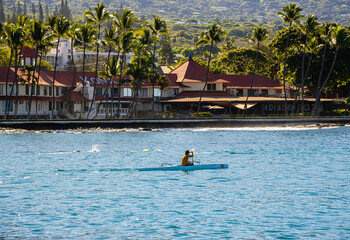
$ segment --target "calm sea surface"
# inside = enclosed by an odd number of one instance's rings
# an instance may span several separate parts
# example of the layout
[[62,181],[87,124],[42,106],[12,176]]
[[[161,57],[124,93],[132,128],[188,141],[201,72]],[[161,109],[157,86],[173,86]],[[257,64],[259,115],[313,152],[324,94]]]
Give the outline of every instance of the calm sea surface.
[[[166,129],[152,132],[101,130],[83,130],[40,132],[0,131],[0,239],[151,239],[344,239],[350,239],[350,126],[325,129],[276,128],[218,129]],[[195,160],[204,163],[228,163],[229,169],[208,170],[188,172],[138,172],[134,168],[158,166],[163,163],[179,164],[185,149],[195,150]]]

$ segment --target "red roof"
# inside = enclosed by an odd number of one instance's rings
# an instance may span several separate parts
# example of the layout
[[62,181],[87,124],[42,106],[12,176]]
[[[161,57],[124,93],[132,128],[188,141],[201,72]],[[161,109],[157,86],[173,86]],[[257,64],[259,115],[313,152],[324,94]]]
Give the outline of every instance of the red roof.
[[[207,69],[203,67],[199,64],[191,59],[190,59],[172,71],[171,74],[176,74],[177,76],[177,82],[183,83],[190,82],[202,82],[206,80]],[[213,81],[217,80],[217,79],[216,75],[210,72],[208,74],[208,81]]]
[[36,53],[35,49],[31,48],[27,46],[24,46],[21,51],[19,56],[22,57],[34,57],[34,58],[36,57]]
[[[203,93],[203,97],[232,97],[232,95],[224,91],[204,91]],[[183,91],[176,96],[177,97],[200,97],[202,93],[202,91]]]
[[[186,83],[204,82],[206,79],[207,69],[194,61],[190,57],[190,59],[172,71],[170,74],[177,74],[177,83]],[[252,75],[225,75],[215,74],[209,71],[208,76],[208,83],[223,83],[226,87],[231,88],[249,88],[251,84]],[[253,88],[280,88],[281,86],[280,84],[273,81],[266,76],[258,75],[254,75]]]

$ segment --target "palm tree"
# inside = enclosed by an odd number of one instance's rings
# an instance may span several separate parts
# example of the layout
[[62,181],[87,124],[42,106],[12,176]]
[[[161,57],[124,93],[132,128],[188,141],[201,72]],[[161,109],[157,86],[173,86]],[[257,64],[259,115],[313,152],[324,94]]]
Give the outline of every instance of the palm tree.
[[76,43],[77,33],[77,29],[79,25],[78,23],[73,23],[75,24],[70,24],[70,26],[67,32],[67,37],[69,37],[71,45],[71,58],[73,66],[73,78],[71,88],[69,92],[68,101],[69,102],[70,102],[71,96],[72,91],[73,93],[74,83],[75,85],[76,67],[74,57],[74,46]]
[[287,103],[286,84],[285,85],[286,73],[286,62],[289,44],[291,32],[291,27],[294,21],[298,23],[301,18],[303,17],[300,13],[302,10],[302,8],[294,3],[289,3],[289,5],[287,5],[282,8],[282,12],[278,12],[277,15],[279,15],[285,23],[289,24],[289,31],[286,45],[284,61],[283,78],[284,93],[285,99],[285,104],[286,118],[288,114]]
[[[313,15],[308,15],[304,24],[300,26],[301,30],[305,37],[304,50],[303,49],[302,68],[302,78],[301,85],[298,90],[295,99],[293,107],[294,112],[294,108],[298,94],[299,94],[300,88],[302,89],[302,118],[304,115],[304,85],[312,59],[312,54],[311,54],[309,62],[307,69],[307,70],[304,74],[305,68],[305,62],[306,50],[308,46],[308,41],[311,36],[314,35],[316,30],[317,30],[319,23],[317,22],[317,18]],[[315,42],[310,46],[315,46],[314,44]],[[317,49],[311,49],[313,50],[311,51],[315,50]]]
[[[6,93],[5,114],[4,118],[6,119],[10,109],[10,99],[12,95],[14,90],[14,86],[16,86],[16,92],[15,109],[14,113],[13,118],[16,118],[17,114],[18,102],[18,76],[17,72],[18,68],[18,55],[24,44],[24,38],[25,34],[24,30],[20,27],[16,25],[11,23],[4,26],[4,38],[6,43],[11,50],[12,53],[15,57],[15,75],[9,96],[8,95],[8,77],[7,75],[6,86]],[[12,55],[11,58],[12,60]],[[11,65],[11,60],[10,63]],[[10,69],[10,64],[9,67]]]
[[13,55],[14,50],[12,47],[14,43],[13,44],[14,36],[14,25],[15,24],[9,23],[5,25],[4,26],[2,38],[2,42],[4,42],[10,49],[10,56],[7,74],[6,80],[5,91],[5,96],[6,94],[5,101],[5,106],[4,119],[8,118],[7,117],[8,101],[8,82],[9,74],[11,66]]
[[167,76],[163,75],[159,75],[157,81],[156,80],[156,85],[160,88],[161,92],[160,97],[161,99],[163,91],[170,85],[170,82]]
[[313,110],[313,114],[315,117],[317,110],[317,108],[316,110],[318,104],[317,101],[319,93],[320,95],[319,91],[321,83],[326,55],[327,49],[328,44],[329,44],[332,32],[335,25],[327,22],[321,26],[320,31],[321,38],[323,41],[324,42],[323,47],[323,54],[320,72],[319,75],[318,82],[315,95],[315,105]]
[[253,71],[251,83],[245,103],[245,111],[247,111],[247,105],[249,96],[249,92],[252,92],[253,85],[254,79],[255,74],[258,62],[258,58],[260,46],[260,44],[268,40],[269,36],[268,34],[269,34],[266,28],[260,27],[259,26],[254,28],[253,29],[253,33],[250,39],[251,42],[256,43],[257,47],[255,62],[254,70]]
[[[117,47],[118,51],[117,58],[118,61],[120,54],[120,50],[118,46],[119,34],[119,33],[116,26],[114,25],[109,28],[104,30],[104,41],[101,43],[105,46],[109,48],[108,49],[107,63],[111,62],[110,61],[110,55],[113,47]],[[111,79],[109,79],[105,90],[103,94],[100,103],[99,107],[100,106],[102,102],[101,103],[102,99],[106,97],[108,92]],[[108,118],[108,109],[109,111],[108,96],[106,105],[107,106],[106,113],[106,118]],[[113,79],[111,88],[113,89],[115,81]],[[112,97],[112,101],[111,105],[113,110],[113,95]],[[109,65],[109,64],[105,64],[108,69]],[[108,72],[108,71],[106,68],[106,72]]]
[[[134,45],[134,43],[135,37],[133,32],[129,31],[125,33],[123,32],[121,33],[119,43],[119,47],[121,52],[120,65],[119,63],[120,68],[119,75],[119,81],[122,81],[122,75],[124,66],[126,61],[125,60],[125,54],[131,50]],[[117,116],[119,119],[120,111],[120,102],[121,88],[118,88],[118,102],[117,106],[118,106],[117,112]]]
[[[161,18],[153,15],[153,24],[149,26],[155,39],[154,38],[153,52],[152,54],[154,63],[156,60],[155,55],[157,42],[159,38],[159,34],[167,35],[168,34],[168,30],[166,24],[164,20],[161,20]],[[155,75],[153,75],[152,80],[152,114],[154,114],[154,96],[155,80]],[[154,72],[155,72],[154,68],[153,71]]]
[[98,27],[98,32],[96,42],[96,49],[97,47],[96,54],[96,59],[95,74],[95,78],[93,91],[93,95],[90,107],[88,113],[88,117],[90,113],[94,104],[95,98],[96,85],[98,74],[98,65],[99,47],[100,35],[101,27],[102,23],[106,21],[109,17],[110,16],[106,8],[106,5],[104,4],[97,3],[97,6],[93,9],[96,11],[92,12],[91,10],[87,10],[83,13],[87,19],[87,23],[93,25],[97,25]]
[[[118,65],[119,63],[118,58],[113,56],[111,60],[108,59],[105,64],[105,73],[100,74],[100,76],[105,78],[108,79],[107,86],[107,87],[102,97],[98,106],[97,112],[99,112],[101,104],[102,104],[102,100],[106,94],[107,90],[108,92],[108,87],[110,83],[110,81],[115,81],[116,77],[118,76],[119,70],[120,69]],[[106,118],[108,118],[108,107],[106,110]],[[108,106],[108,97],[106,105]]]
[[149,28],[142,28],[137,34],[135,45],[133,47],[134,52],[134,56],[131,64],[128,64],[128,67],[133,69],[126,70],[126,74],[132,75],[131,84],[133,92],[132,93],[132,99],[129,107],[128,114],[130,118],[134,112],[136,114],[136,108],[140,89],[146,79],[151,73],[150,69],[147,67],[153,67],[153,64],[150,64],[151,56],[147,49],[150,44],[151,44],[153,39]]
[[120,31],[125,33],[126,32],[132,30],[136,23],[139,22],[139,19],[138,19],[133,11],[129,9],[124,9],[122,13],[115,12],[111,14],[111,17],[114,21],[114,23]]
[[[116,12],[111,14],[114,23],[117,28],[121,33],[118,40],[119,46],[118,47],[121,53],[120,62],[119,66],[120,66],[118,85],[118,103],[117,116],[119,119],[120,113],[120,99],[122,82],[123,82],[122,78],[123,68],[126,63],[125,58],[125,54],[130,51],[133,45],[134,39],[135,39],[133,31],[134,26],[139,20],[133,11],[129,9],[124,9],[122,13]],[[112,106],[113,104],[113,98],[112,100]]]
[[85,74],[85,67],[86,51],[86,47],[95,41],[95,34],[96,36],[98,30],[93,28],[91,25],[84,24],[86,25],[81,25],[77,28],[76,37],[76,44],[78,45],[82,45],[83,47],[83,81],[82,96],[81,105],[80,118],[82,117],[82,113],[84,110],[84,102]]
[[[39,46],[38,50],[40,54],[39,55],[39,59],[38,76],[40,76],[41,67],[42,63],[42,59],[44,55],[46,55],[48,51],[54,47],[53,42],[52,44],[53,35],[52,35],[49,30],[48,33],[46,36],[39,45]],[[38,91],[36,91],[36,119],[38,119]]]
[[43,26],[40,21],[36,20],[33,20],[32,24],[29,30],[29,33],[30,39],[35,50],[36,54],[35,60],[34,67],[31,84],[31,88],[30,95],[28,103],[28,112],[27,117],[29,120],[30,116],[32,99],[32,97],[35,83],[34,78],[37,67],[37,63],[39,51],[39,46],[44,42],[46,37],[47,37],[48,29]]
[[221,26],[214,22],[207,30],[201,33],[200,40],[196,43],[196,47],[197,47],[204,44],[210,44],[210,48],[208,60],[206,77],[204,86],[200,97],[198,102],[197,115],[198,117],[202,97],[207,85],[209,72],[213,46],[218,43],[222,41],[222,39],[225,35],[225,31],[222,30]]
[[136,112],[137,106],[138,101],[139,91],[144,84],[145,81],[151,77],[149,76],[153,73],[150,70],[152,66],[153,62],[151,57],[148,55],[142,55],[142,56],[134,58],[132,60],[130,64],[128,64],[128,68],[125,72],[125,74],[131,77],[131,80],[130,85],[132,89],[132,101],[129,107],[128,114],[128,118],[131,118],[132,116],[136,116]]
[[322,85],[317,90],[314,115],[319,116],[320,110],[320,99],[321,93],[329,79],[333,71],[339,50],[350,45],[350,35],[346,29],[340,26],[337,27],[332,29],[331,35],[331,39],[330,43],[335,49],[334,57],[332,63],[331,67],[327,76]]
[[63,16],[59,18],[56,17],[58,16],[53,16],[49,18],[49,26],[51,29],[55,38],[57,38],[57,42],[55,59],[54,68],[54,74],[52,84],[52,92],[53,96],[52,109],[52,116],[51,114],[52,119],[54,118],[55,102],[55,88],[56,72],[57,68],[58,50],[59,45],[61,38],[65,37],[69,28],[70,24],[68,20]]

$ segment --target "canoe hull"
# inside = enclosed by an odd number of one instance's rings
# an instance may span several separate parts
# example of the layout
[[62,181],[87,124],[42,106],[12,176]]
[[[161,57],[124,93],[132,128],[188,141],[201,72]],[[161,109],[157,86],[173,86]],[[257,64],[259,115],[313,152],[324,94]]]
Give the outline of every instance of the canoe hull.
[[223,169],[228,168],[228,164],[201,164],[203,165],[184,166],[179,166],[181,165],[175,166],[163,166],[151,168],[140,168],[136,170],[143,171],[177,171],[181,170],[186,171],[203,170],[212,169]]

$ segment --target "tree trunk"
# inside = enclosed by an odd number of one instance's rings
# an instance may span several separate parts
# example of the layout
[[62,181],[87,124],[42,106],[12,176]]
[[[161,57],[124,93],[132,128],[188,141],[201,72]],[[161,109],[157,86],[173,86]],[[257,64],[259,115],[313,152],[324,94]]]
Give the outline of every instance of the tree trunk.
[[[36,119],[38,119],[38,91],[36,91]],[[38,79],[40,76],[41,67],[42,59],[42,54],[44,53],[41,53],[39,62],[38,75]]]
[[[14,81],[16,88],[15,100],[14,105],[15,105],[13,118],[15,119],[17,118],[18,108],[18,93],[19,89],[18,82],[18,67],[17,60],[18,62],[17,55],[17,51],[14,52],[16,53],[15,60],[15,83]],[[12,95],[11,93],[10,97]],[[13,87],[12,88],[13,90]]]
[[55,102],[55,82],[56,74],[57,64],[58,54],[58,50],[60,39],[60,37],[58,37],[57,45],[56,50],[55,62],[54,67],[54,74],[52,84],[52,92],[53,96],[52,100],[53,98],[52,107],[52,114],[51,118],[53,119],[54,118]]
[[99,49],[99,45],[98,41],[99,43],[100,33],[100,29],[101,25],[99,23],[98,32],[98,36],[96,44],[97,47],[96,52],[96,57],[95,74],[95,78],[93,90],[93,95],[91,103],[89,108],[87,117],[89,117],[89,113],[90,114],[95,101],[96,88],[96,84],[98,76],[98,65]]
[[333,71],[335,64],[337,56],[338,50],[336,50],[332,64],[331,68],[327,76],[320,89],[319,89],[317,102],[316,109],[316,116],[319,116],[320,112],[320,101],[321,103],[320,99],[321,93],[329,79]]
[[324,52],[323,54],[321,68],[320,70],[318,82],[315,96],[315,103],[313,111],[313,114],[311,115],[316,116],[317,114],[317,110],[318,112],[317,108],[319,104],[317,104],[318,98],[319,100],[320,90],[321,80],[324,67],[325,57],[327,48],[327,44],[325,44],[324,48]]
[[[155,70],[154,65],[152,67],[153,69],[152,78],[153,76],[152,81],[152,117],[154,117],[154,104],[155,106],[154,98],[155,82],[155,72],[154,74]],[[155,55],[156,47],[157,39],[154,45],[153,52],[153,60],[155,64]]]
[[[246,112],[247,117],[248,115],[248,111],[247,106],[249,95],[249,91],[253,91],[252,90],[254,79],[255,74],[257,66],[258,60],[258,56],[260,44],[258,42],[257,49],[257,50],[255,62],[255,66],[253,72],[250,88],[248,91],[247,97],[245,103],[245,109],[244,109]],[[242,118],[244,114],[243,115],[244,111],[242,111]]]
[[205,83],[198,102],[197,113],[197,118],[199,115],[200,106],[204,91],[205,91],[207,85],[209,72],[210,63],[211,59],[213,44],[213,43],[212,41],[210,48],[210,52],[208,60],[207,70]]
[[86,45],[84,42],[83,55],[83,80],[82,95],[81,104],[80,119],[82,118],[82,114],[84,110],[84,98],[85,82],[85,57]]
[[117,114],[117,118],[121,117],[120,116],[120,105],[121,91],[121,87],[120,83],[122,78],[122,74],[124,62],[124,56],[125,54],[123,50],[122,54],[120,66],[119,80],[118,95],[118,99]]
[[4,119],[7,119],[8,111],[7,112],[9,102],[8,95],[8,86],[9,74],[11,66],[11,64],[13,56],[13,51],[11,48],[11,51],[9,63],[8,67],[6,80],[5,93],[6,97],[5,98],[5,106]]
[[[96,111],[96,115],[93,117],[96,118],[98,113],[100,109],[100,107],[102,103],[102,101],[105,97],[108,92],[109,86],[111,79],[110,77],[107,81],[107,85],[105,91],[103,93],[99,102],[99,104]],[[108,71],[110,60],[111,46],[109,49],[107,61],[108,65],[107,63],[107,74],[108,72]],[[106,109],[106,117],[107,119],[108,105],[108,97],[105,99],[107,99],[106,104],[107,108]]]
[[291,29],[292,23],[290,23],[289,28],[288,36],[286,46],[284,61],[283,78],[283,82],[285,102],[285,116],[288,117],[287,101],[286,86],[286,61],[288,50],[290,38],[291,33]]
[[[114,100],[114,96],[111,91],[111,116],[113,116],[113,108]],[[113,79],[111,87],[111,89],[114,89],[114,86],[115,80]],[[118,61],[120,56],[120,52],[118,49],[118,53],[117,57]],[[117,115],[119,112],[119,104],[118,107],[118,111]],[[118,89],[118,94],[119,92],[119,87]],[[107,115],[106,116],[107,118]]]
[[[31,84],[31,89],[30,96],[28,98],[28,110],[27,119],[30,119],[31,111],[32,100],[33,92],[33,88],[35,84],[34,83],[35,77],[35,73],[37,65],[38,53],[38,46],[37,44],[35,52],[36,51],[35,63],[33,71],[32,79]],[[38,85],[36,85],[36,93],[38,89]]]
[[76,67],[74,58],[73,49],[73,39],[71,39],[71,55],[73,66],[73,79],[70,91],[69,92],[68,99],[67,97],[68,107],[71,101],[71,95],[74,89],[75,80],[76,72]]

